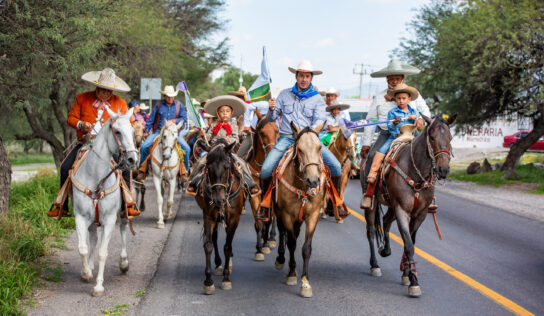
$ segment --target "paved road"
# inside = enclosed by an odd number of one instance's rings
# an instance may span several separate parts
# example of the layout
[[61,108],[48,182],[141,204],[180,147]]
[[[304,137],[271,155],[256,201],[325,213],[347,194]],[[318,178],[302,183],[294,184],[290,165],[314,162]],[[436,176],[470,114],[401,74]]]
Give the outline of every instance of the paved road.
[[[234,240],[234,271],[231,277],[233,289],[227,292],[220,289],[221,277],[214,277],[217,292],[211,296],[202,295],[205,261],[201,237],[201,212],[192,198],[184,197],[163,253],[159,261],[158,269],[145,297],[136,309],[136,315],[276,315],[280,314],[299,315],[342,315],[365,314],[392,315],[438,314],[459,315],[508,315],[512,312],[427,260],[417,256],[419,277],[423,295],[417,299],[407,297],[407,288],[400,285],[401,273],[398,269],[402,248],[398,243],[392,242],[393,256],[378,259],[384,276],[376,278],[369,275],[369,258],[364,223],[352,215],[342,224],[336,224],[332,219],[320,220],[314,239],[312,258],[310,262],[310,279],[314,294],[314,298],[304,299],[299,296],[299,286],[284,285],[286,270],[278,271],[274,268],[275,249],[263,262],[253,262],[254,244],[253,219],[251,215],[244,215]],[[458,199],[446,193],[440,193],[437,197],[440,206],[438,219],[445,240],[439,242],[430,216],[418,233],[417,247],[478,282],[475,286],[485,286],[517,304],[534,314],[544,314],[544,244],[544,224],[489,207]],[[358,212],[360,193],[358,181],[352,181],[347,188],[346,200],[349,207]],[[299,241],[296,258],[300,275],[302,260]],[[220,232],[221,248],[224,233]],[[398,235],[395,224],[392,232]]]

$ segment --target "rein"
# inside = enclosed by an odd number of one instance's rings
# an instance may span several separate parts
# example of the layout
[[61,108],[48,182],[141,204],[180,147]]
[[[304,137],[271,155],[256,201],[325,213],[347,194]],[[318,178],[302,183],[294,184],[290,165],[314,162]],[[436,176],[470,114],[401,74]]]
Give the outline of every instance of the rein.
[[[273,147],[272,148],[275,146],[275,143],[269,143],[265,145],[264,141],[263,141],[261,136],[259,132],[260,130],[261,129],[257,130],[255,134],[257,134],[258,139],[259,143],[260,141],[261,147],[265,155],[265,158],[271,150],[268,150],[269,147]],[[256,152],[255,155],[255,160],[254,160],[257,166],[261,168],[264,163],[264,161],[261,163],[259,163],[256,159]]]
[[[171,166],[165,166],[163,165],[164,161],[164,155],[162,155],[162,157],[161,161],[158,161],[153,154],[154,153],[151,153],[151,157],[153,162],[160,168],[161,172],[163,172],[166,170],[172,170],[179,166],[177,165],[179,164],[175,164]],[[174,146],[164,146],[163,142],[162,137],[167,130],[167,128],[166,128],[159,134],[160,140],[159,140],[161,147],[161,152],[163,152],[164,154],[165,149],[170,149],[171,152],[173,152],[173,148],[175,145],[175,140],[174,142]]]

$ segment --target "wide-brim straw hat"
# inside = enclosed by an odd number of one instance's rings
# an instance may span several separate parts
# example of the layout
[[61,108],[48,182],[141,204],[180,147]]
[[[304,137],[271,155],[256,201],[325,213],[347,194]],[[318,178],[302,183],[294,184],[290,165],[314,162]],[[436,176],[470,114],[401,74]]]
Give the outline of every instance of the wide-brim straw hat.
[[174,87],[170,85],[166,85],[163,91],[162,89],[160,92],[162,95],[166,95],[168,97],[175,97],[178,95],[179,91],[180,90],[174,89]]
[[417,127],[413,124],[404,124],[399,128],[401,133],[401,135],[396,138],[394,142],[409,142],[413,140],[414,136],[413,134]]
[[413,66],[405,64],[401,64],[401,62],[397,59],[392,59],[386,67],[378,71],[371,73],[370,77],[374,78],[385,77],[392,75],[402,75],[406,76],[413,75],[420,73],[419,69]]
[[413,87],[407,85],[403,83],[399,83],[394,89],[390,90],[388,90],[387,94],[390,98],[394,99],[395,95],[399,93],[407,93],[411,96],[411,100],[415,100],[418,98],[419,94],[417,89]]
[[246,109],[246,106],[244,101],[237,97],[228,95],[224,95],[222,96],[218,96],[211,99],[205,104],[204,109],[207,113],[217,116],[217,110],[222,106],[230,106],[233,110],[233,117],[239,116],[245,113]]
[[326,111],[329,112],[333,111],[332,110],[337,108],[341,110],[339,111],[342,111],[350,108],[350,105],[346,104],[342,104],[337,101],[338,100],[333,100],[330,105],[326,107]]
[[313,66],[310,61],[306,60],[302,60],[298,65],[297,68],[289,67],[288,68],[289,71],[296,74],[296,72],[309,72],[313,74],[314,75],[321,75],[323,72],[319,70],[315,70],[313,67]]
[[110,68],[105,68],[101,71],[94,71],[88,72],[82,75],[81,79],[95,86],[105,89],[118,92],[128,92],[131,90],[127,83],[120,78],[116,76],[115,71]]
[[243,86],[242,86],[237,90],[239,91],[229,91],[228,94],[229,95],[235,96],[241,98],[243,98],[245,101],[247,91],[245,87]]

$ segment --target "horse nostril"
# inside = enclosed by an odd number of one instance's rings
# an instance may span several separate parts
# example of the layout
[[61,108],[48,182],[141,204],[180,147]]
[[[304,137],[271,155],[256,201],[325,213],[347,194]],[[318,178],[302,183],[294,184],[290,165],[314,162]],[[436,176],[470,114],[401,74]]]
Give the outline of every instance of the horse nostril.
[[135,160],[131,157],[130,157],[127,159],[130,164],[133,164]]

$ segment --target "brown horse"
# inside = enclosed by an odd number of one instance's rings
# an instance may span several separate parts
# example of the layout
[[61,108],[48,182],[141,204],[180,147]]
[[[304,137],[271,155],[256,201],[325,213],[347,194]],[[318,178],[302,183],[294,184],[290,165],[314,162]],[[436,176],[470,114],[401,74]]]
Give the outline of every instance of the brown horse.
[[[279,238],[278,254],[275,264],[277,269],[282,269],[285,262],[285,244],[286,240],[290,254],[289,263],[289,270],[286,282],[287,285],[297,285],[297,277],[295,255],[296,245],[301,226],[304,222],[306,227],[304,244],[302,248],[302,254],[304,262],[301,280],[302,284],[300,294],[304,297],[311,297],[313,293],[309,281],[308,270],[312,247],[312,240],[319,217],[319,212],[323,205],[323,201],[326,188],[326,179],[321,152],[321,144],[318,135],[324,124],[315,130],[309,127],[300,130],[291,122],[291,128],[296,136],[294,144],[294,151],[291,158],[284,161],[285,168],[281,162],[277,169],[284,169],[283,174],[277,172],[278,180],[273,207],[278,220]],[[286,159],[287,152],[282,160]]]
[[[445,179],[449,172],[449,165],[451,154],[451,147],[450,143],[452,138],[449,126],[456,120],[456,115],[447,120],[437,117],[432,119],[422,116],[428,125],[423,132],[414,139],[411,143],[399,149],[399,153],[390,165],[390,171],[384,176],[383,186],[377,186],[375,197],[375,202],[371,210],[365,211],[367,234],[371,254],[370,263],[372,276],[381,276],[381,271],[378,265],[375,252],[374,242],[376,241],[379,247],[383,237],[383,245],[379,250],[380,256],[385,257],[391,255],[389,232],[392,222],[396,219],[404,244],[404,251],[401,263],[401,271],[403,271],[402,284],[409,285],[409,295],[413,297],[421,296],[421,291],[417,277],[416,265],[414,259],[414,246],[417,232],[428,212],[428,208],[434,196],[434,185],[437,179]],[[389,207],[383,218],[383,228],[381,224],[380,203]]]
[[[229,276],[232,272],[232,242],[239,222],[244,200],[242,175],[236,166],[232,154],[234,143],[230,144],[220,138],[212,148],[205,146],[205,150],[208,151],[204,168],[202,180],[195,197],[197,203],[203,212],[203,230],[204,248],[206,256],[206,263],[204,287],[205,294],[213,294],[215,289],[212,277],[211,256],[212,250],[214,250],[216,270],[215,275],[223,273],[222,290],[230,290],[232,286]],[[222,268],[217,242],[218,228],[220,224],[224,225],[226,232],[226,241],[224,247],[225,264]]]
[[[279,130],[274,120],[270,119],[270,117],[261,115],[258,109],[255,113],[258,119],[253,141],[253,147],[248,157],[247,161],[252,174],[253,179],[256,183],[260,183],[260,173],[262,165],[267,155],[275,145],[279,134]],[[263,253],[270,253],[270,248],[275,248],[275,227],[276,217],[271,213],[271,220],[267,222],[260,221],[255,217],[261,201],[260,195],[250,198],[250,202],[255,221],[254,225],[257,237],[256,251],[254,258],[257,261],[263,261],[264,257]]]
[[[341,184],[341,191],[337,193],[343,201],[344,191],[349,179],[352,163],[355,158],[355,139],[354,141],[355,133],[347,138],[342,131],[339,131],[334,140],[329,146],[329,149],[341,164],[342,165]],[[326,209],[323,210],[322,218],[327,218],[327,212],[332,212],[334,207],[333,206],[327,195],[325,201]],[[337,223],[342,223],[343,221],[336,210],[334,214]]]
[[[137,206],[140,211],[145,211],[145,193],[146,189],[144,184],[141,182],[134,179],[137,177],[138,169],[132,171],[133,175],[133,180],[132,193]],[[134,141],[136,149],[139,151],[144,138],[145,122],[138,120],[133,123],[134,133]]]

